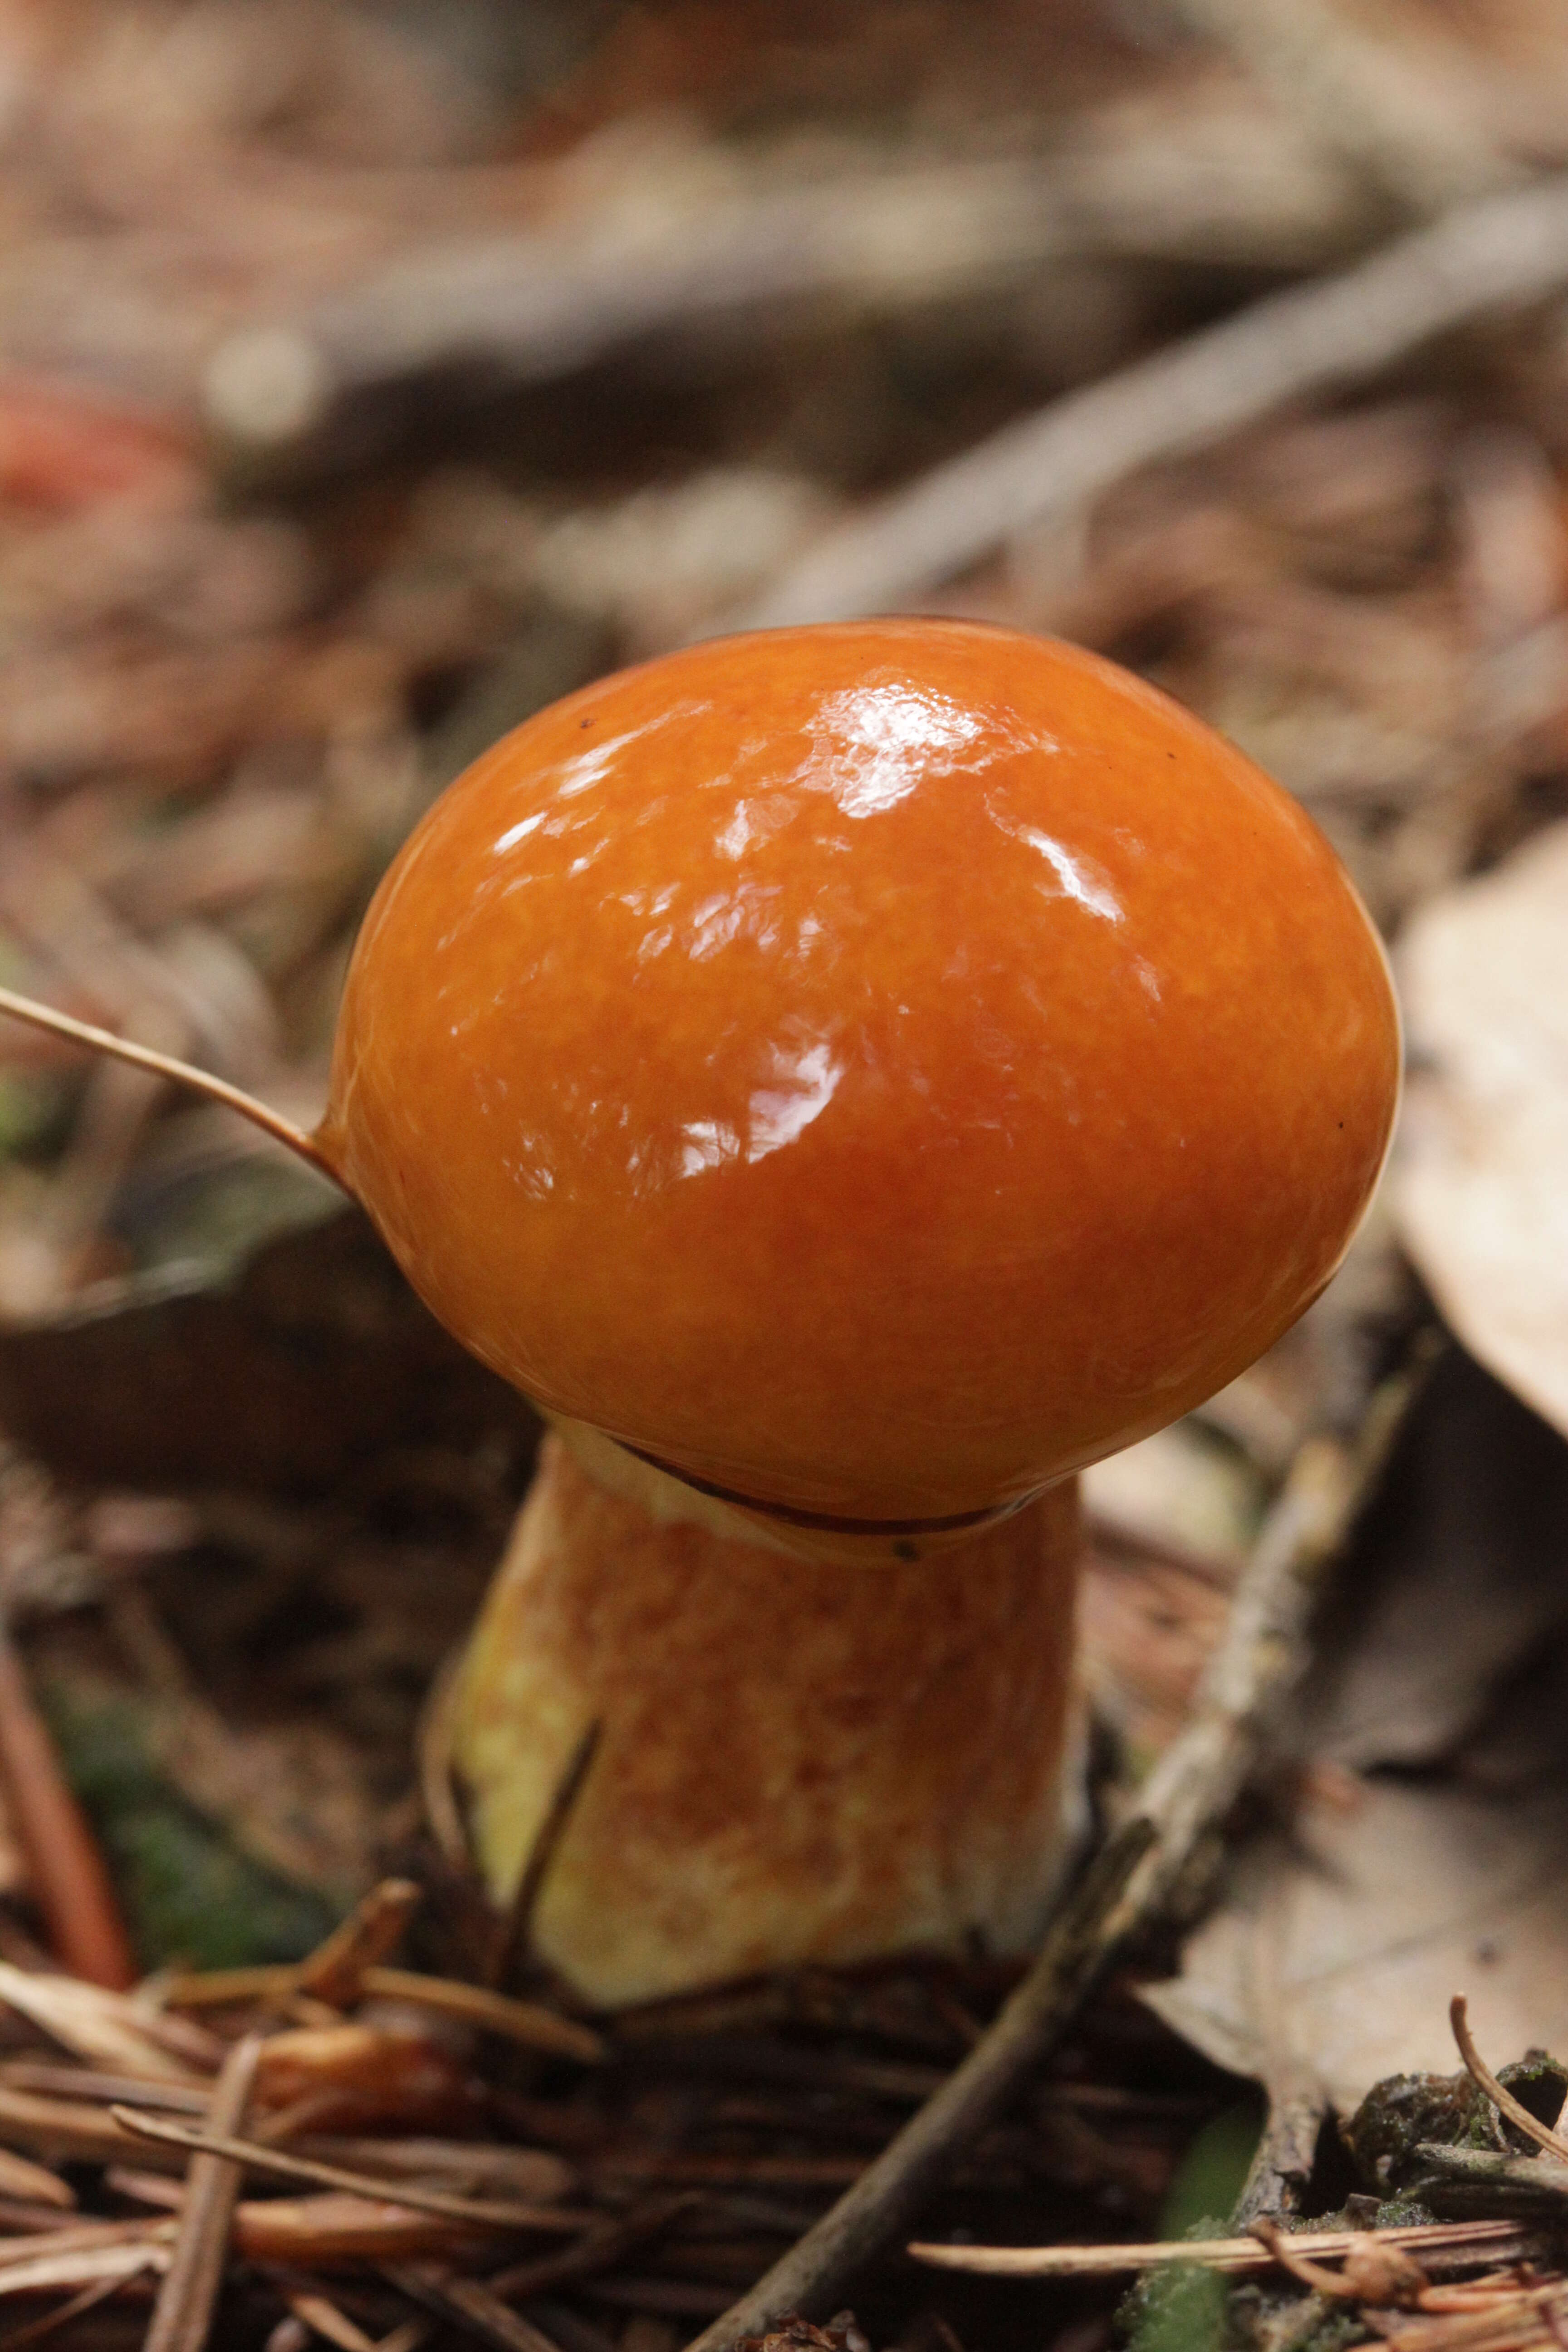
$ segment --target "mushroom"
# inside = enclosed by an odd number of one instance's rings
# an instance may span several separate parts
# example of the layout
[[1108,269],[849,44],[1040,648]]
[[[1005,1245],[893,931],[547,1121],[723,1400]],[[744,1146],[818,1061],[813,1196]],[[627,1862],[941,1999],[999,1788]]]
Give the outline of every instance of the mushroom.
[[1342,1259],[1384,1159],[1397,1087],[1398,1025],[1383,949],[1346,876],[1300,809],[1237,751],[1152,688],[1078,649],[976,624],[903,619],[769,632],[697,646],[597,682],[515,730],[442,796],[394,862],[367,916],[346,983],[324,1122],[290,1140],[362,1201],[418,1292],[459,1339],[536,1401],[556,1425],[456,1691],[453,1745],[486,1880],[507,1902],[588,1724],[604,1736],[535,1906],[536,1946],[590,2000],[626,2003],[763,1967],[984,1940],[1012,1950],[1038,1933],[1077,1819],[1072,1629],[1077,1469],[1167,1423],[1237,1375],[1307,1307]]

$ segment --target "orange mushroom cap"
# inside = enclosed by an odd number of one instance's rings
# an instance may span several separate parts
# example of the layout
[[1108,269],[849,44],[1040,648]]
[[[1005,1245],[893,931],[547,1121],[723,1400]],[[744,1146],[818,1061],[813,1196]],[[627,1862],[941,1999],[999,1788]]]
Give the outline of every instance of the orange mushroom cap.
[[755,634],[681,650],[575,693],[511,732],[443,795],[402,850],[371,907],[349,975],[321,1146],[437,1316],[479,1355],[550,1410],[590,1423],[683,1476],[790,1517],[926,1528],[970,1524],[1166,1423],[1234,1377],[1302,1312],[1341,1260],[1384,1160],[1398,1086],[1398,1022],[1382,946],[1346,875],[1301,809],[1245,757],[1155,690],[1079,649],[984,625],[895,620]]

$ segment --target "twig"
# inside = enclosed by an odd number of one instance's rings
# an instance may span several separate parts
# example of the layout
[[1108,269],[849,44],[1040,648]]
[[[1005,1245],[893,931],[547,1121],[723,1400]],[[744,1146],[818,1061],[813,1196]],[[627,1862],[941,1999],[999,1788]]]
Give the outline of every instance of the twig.
[[426,2265],[408,2264],[385,2267],[384,2273],[403,2294],[499,2352],[557,2352],[557,2348],[540,2328],[510,2308],[479,2282],[451,2275]]
[[340,2009],[350,2007],[360,1996],[365,1969],[384,1961],[400,1942],[422,1898],[422,1889],[413,1881],[394,1878],[383,1881],[372,1889],[324,1942],[299,1965],[295,1990]]
[[1355,1449],[1326,1436],[1309,1441],[1300,1451],[1237,1589],[1223,1640],[1207,1671],[1194,1719],[1158,1763],[1142,1793],[1142,1810],[1108,1845],[1026,1975],[975,2048],[831,2210],[744,2296],[695,2340],[691,2352],[722,2352],[740,2336],[763,2335],[788,2311],[825,2316],[851,2275],[904,2228],[955,2155],[997,2115],[1027,2069],[1048,2052],[1118,1953],[1157,1918],[1206,1829],[1227,1813],[1254,1759],[1264,1717],[1300,1670],[1304,1626],[1325,1565],[1340,1546],[1377,1475],[1415,1386],[1415,1373],[1402,1373],[1375,1394]]
[[178,2083],[144,2081],[89,2068],[23,2059],[0,2064],[0,2087],[90,2103],[118,2103],[205,2116],[209,2107],[210,2087]]
[[1220,44],[1322,148],[1351,165],[1363,181],[1417,218],[1507,184],[1518,175],[1485,138],[1476,121],[1428,72],[1408,39],[1397,45],[1367,30],[1333,0],[1175,0],[1176,12],[1196,32]]
[[53,1952],[68,1973],[109,1990],[128,1990],[139,1973],[98,1842],[63,1773],[52,1738],[37,1707],[8,1630],[0,1620],[0,1779]]
[[1487,2150],[1422,2141],[1415,2153],[1429,2168],[1428,2173],[1409,2184],[1408,2193],[1430,2203],[1444,2183],[1463,2185],[1467,2203],[1489,2202],[1513,2211],[1524,2206],[1550,2209],[1560,2217],[1568,2204],[1568,2165],[1551,2158],[1506,2156]]
[[1260,2218],[1294,2214],[1300,2211],[1302,2192],[1312,2172],[1320,2132],[1330,2104],[1325,2091],[1314,2078],[1271,2085],[1268,2122],[1230,2221],[1233,2229],[1251,2228]]
[[[242,2167],[216,2151],[194,2156],[187,2171],[185,2195],[168,2269],[161,2284],[142,2352],[201,2352],[206,2342],[223,2276],[233,2212],[243,2179]],[[209,2112],[215,2132],[225,2135],[243,2122],[263,2044],[261,2036],[247,2036],[237,2044],[226,2061],[214,2089]]]
[[[359,1981],[362,1997],[404,2000],[437,2011],[542,2053],[586,2063],[602,2063],[607,2054],[604,2038],[591,2029],[548,2008],[461,1981],[379,1965],[365,1968]],[[297,1990],[297,1964],[278,1964],[173,1977],[163,1985],[164,1999],[174,2007],[221,2006],[248,2000],[273,2000]]]
[[1491,2073],[1479,2053],[1468,2024],[1468,2003],[1465,1995],[1455,1995],[1450,2004],[1450,2021],[1458,2048],[1472,2079],[1495,2107],[1537,2145],[1563,2162],[1568,2164],[1568,2140],[1535,2117]]
[[88,2100],[40,2097],[0,2084],[0,2128],[8,2143],[20,2143],[53,2159],[62,2156],[99,2164],[134,2160],[146,2155],[143,2147],[117,2126],[108,2106]]
[[41,2342],[121,2292],[127,2281],[121,2277],[110,2277],[88,2284],[52,2311],[0,2336],[0,2352],[22,2352],[22,2347]]
[[947,579],[1025,530],[1063,521],[1137,467],[1194,451],[1288,404],[1377,373],[1440,334],[1550,298],[1568,280],[1568,177],[1556,176],[1523,192],[1487,198],[1394,242],[1340,275],[1280,293],[1014,424],[921,477],[867,515],[826,534],[758,599],[710,622],[711,632],[853,617],[897,606]]
[[501,1991],[515,1980],[530,1949],[532,1923],[539,1899],[601,1742],[603,1725],[595,1720],[588,1725],[573,1748],[531,1842],[494,1956],[491,1973],[491,1987]]
[[563,2207],[504,2200],[476,2200],[427,2189],[414,2182],[392,2181],[282,2151],[219,2129],[196,2130],[116,2106],[110,2111],[116,2123],[137,2137],[225,2158],[248,2169],[347,2192],[384,2204],[394,2204],[490,2231],[567,2233],[588,2227],[588,2216]]
[[58,2173],[9,2149],[0,2147],[0,2196],[23,2204],[40,2204],[66,2212],[74,2211],[78,2203],[74,2190]]
[[[1406,2250],[1392,2246],[1371,2232],[1359,2232],[1353,2246],[1348,2250],[1344,2273],[1334,2273],[1303,2249],[1272,2220],[1261,2217],[1253,2224],[1253,2234],[1287,2273],[1313,2293],[1335,2303],[1409,2303],[1430,2284],[1426,2273]],[[1369,2294],[1370,2259],[1375,2266],[1376,2290]]]
[[316,2288],[288,2289],[284,2296],[290,2313],[315,2334],[339,2347],[339,2352],[376,2352],[374,2340],[324,2294]]
[[1029,2065],[1048,2049],[1122,1940],[1127,1891],[1159,1844],[1155,1824],[1140,1815],[1112,1838],[1049,1935],[1038,1958],[974,2050],[837,2202],[765,2276],[696,2339],[690,2352],[721,2352],[741,2336],[765,2335],[785,2313],[826,2311],[837,2302],[842,2283],[900,2231],[961,2148],[989,2123]]
[[860,174],[734,197],[637,236],[525,232],[448,240],[405,257],[292,320],[243,327],[217,347],[205,373],[205,404],[216,431],[244,446],[278,446],[318,428],[344,393],[461,360],[498,362],[521,382],[555,377],[651,331],[801,297],[838,294],[895,308],[955,289],[1019,278],[1055,252],[1080,250],[1084,237],[1038,162],[1002,161]]
[[428,2320],[417,2317],[404,2321],[380,2338],[373,2338],[310,2281],[290,2284],[287,2273],[280,2278],[273,2274],[292,2315],[309,2331],[339,2347],[339,2352],[416,2352],[433,2332]]
[[7,2263],[0,2273],[0,2294],[7,2297],[69,2288],[111,2277],[120,2284],[150,2272],[166,2272],[170,2259],[167,2225],[143,2225],[141,2238],[63,2252],[53,2247],[29,2258]]
[[549,2288],[610,2270],[626,2253],[638,2249],[668,2230],[675,2220],[703,2201],[690,2193],[657,2200],[588,2231],[575,2244],[558,2252],[519,2263],[493,2275],[489,2283],[492,2294],[508,2301],[525,2300]]
[[66,2255],[85,2250],[97,2251],[106,2246],[144,2243],[160,2236],[170,2238],[173,2232],[164,2225],[138,2219],[121,2221],[74,2222],[28,2234],[5,2236],[0,2240],[0,2273],[32,2260],[36,2254]]
[[[908,2250],[916,2260],[938,2268],[1003,2277],[1091,2277],[1196,2263],[1229,2273],[1270,2268],[1275,2256],[1255,2234],[1208,2240],[1152,2242],[1148,2243],[1011,2248],[914,2243]],[[1499,2261],[1518,2260],[1530,2252],[1532,2242],[1515,2221],[1496,2220],[1404,2225],[1382,2230],[1300,2232],[1289,2239],[1292,2250],[1321,2261],[1342,2259],[1367,2242],[1395,2248],[1419,2247],[1425,2255],[1448,2252]]]

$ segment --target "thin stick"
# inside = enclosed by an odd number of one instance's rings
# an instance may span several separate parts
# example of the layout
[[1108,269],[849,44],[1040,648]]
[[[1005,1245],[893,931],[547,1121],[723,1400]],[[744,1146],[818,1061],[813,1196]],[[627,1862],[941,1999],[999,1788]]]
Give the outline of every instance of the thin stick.
[[702,2199],[689,2193],[659,2199],[588,2231],[574,2246],[497,2272],[489,2282],[491,2293],[507,2301],[524,2301],[552,2287],[605,2272],[615,2267],[623,2256],[664,2233],[677,2218],[700,2205]]
[[1304,1630],[1323,1574],[1370,1492],[1426,1363],[1422,1348],[1405,1370],[1374,1393],[1354,1448],[1324,1435],[1303,1444],[1265,1525],[1234,1599],[1224,1636],[1205,1675],[1194,1718],[1157,1765],[1142,1792],[1142,1811],[1108,1845],[1026,1974],[971,2053],[835,2206],[758,2284],[695,2339],[690,2352],[726,2352],[738,2337],[764,2335],[789,2311],[822,2316],[836,2306],[849,2278],[905,2227],[958,2153],[1004,2106],[1026,2072],[1052,2048],[1119,1952],[1156,1920],[1205,1832],[1228,1812],[1255,1759],[1266,1717],[1304,1664]]
[[0,1617],[0,1777],[54,1956],[69,1974],[109,1990],[128,1990],[139,1974],[100,1848],[64,1774],[51,1737],[35,1703],[8,1630]]
[[1268,2121],[1237,2204],[1229,2218],[1232,2228],[1246,2229],[1258,2219],[1299,2214],[1304,2191],[1312,2171],[1320,2133],[1329,2106],[1327,2095],[1316,2079],[1302,2072],[1271,2084]]
[[740,310],[765,319],[765,305],[837,294],[892,310],[976,284],[1016,283],[1054,254],[1083,245],[1054,173],[1031,162],[1005,159],[847,175],[822,184],[759,190],[689,213],[666,234],[625,240],[523,231],[451,238],[412,251],[283,322],[243,326],[218,346],[205,373],[208,415],[221,434],[250,446],[279,446],[311,432],[347,391],[421,373],[457,356],[498,362],[521,381],[549,379],[651,331]]
[[569,1757],[531,1844],[494,1956],[491,1980],[493,1989],[503,1991],[516,1978],[528,1954],[536,1906],[599,1747],[604,1726],[596,1720],[586,1727]]
[[1216,42],[1299,122],[1313,146],[1338,155],[1369,184],[1414,217],[1427,215],[1518,181],[1519,170],[1489,142],[1476,115],[1458,103],[1450,84],[1426,71],[1415,43],[1391,39],[1363,26],[1342,0],[1176,0],[1175,15],[1200,35]]
[[338,2352],[376,2352],[375,2341],[317,2288],[289,2289],[284,2297],[291,2313],[311,2331],[340,2348]]
[[1450,2002],[1450,2023],[1461,2057],[1473,2081],[1496,2107],[1540,2147],[1561,2160],[1568,2162],[1568,2140],[1540,2121],[1494,2076],[1479,2055],[1468,2024],[1468,2002],[1465,1996],[1458,1993]]
[[366,2174],[290,2154],[215,2127],[211,2130],[192,2129],[116,2106],[110,2111],[116,2123],[137,2137],[227,2159],[248,2169],[348,2192],[381,2204],[394,2204],[490,2231],[567,2233],[585,2228],[595,2217],[567,2208],[504,2200],[480,2201]]
[[1517,2212],[1521,2206],[1547,2207],[1559,2221],[1568,2202],[1568,2166],[1552,2158],[1506,2156],[1488,2150],[1438,2143],[1420,2142],[1415,2152],[1428,2170],[1412,2187],[1411,2192],[1429,2204],[1446,2184],[1460,2184],[1471,2210],[1480,2201]]
[[111,2277],[92,2283],[43,2316],[7,2332],[0,2340],[0,2352],[20,2352],[23,2347],[41,2342],[100,2304],[118,2294],[128,2282],[122,2277]]
[[7,988],[0,987],[0,1013],[140,1069],[145,1070],[234,1110],[286,1146],[300,1158],[342,1187],[342,1180],[310,1136],[266,1104],[212,1074],[67,1014]]
[[1479,320],[1547,299],[1568,281],[1568,176],[1556,176],[1520,192],[1484,199],[1385,247],[1345,272],[1266,298],[1244,311],[1012,424],[817,541],[758,599],[705,624],[704,634],[862,615],[902,605],[1026,530],[1066,520],[1135,467],[1194,451],[1286,404],[1378,373],[1436,337]]
[[[187,2170],[185,2194],[169,2266],[161,2284],[142,2352],[200,2352],[206,2343],[225,2268],[232,2216],[243,2179],[243,2168],[216,2151],[195,2156]],[[216,2132],[233,2130],[244,2118],[262,2048],[262,2037],[252,2035],[237,2044],[225,2063],[213,2092],[210,2113]]]
[[297,1990],[340,2009],[350,2008],[360,1996],[365,1969],[384,1960],[398,1945],[422,1899],[422,1888],[408,1879],[388,1878],[373,1887],[338,1927],[298,1966]]
[[[539,2052],[588,2064],[602,2063],[607,2054],[605,2039],[590,2028],[543,2006],[461,1981],[376,1964],[363,1969],[360,1985],[362,1998],[405,2000],[448,2015]],[[244,2001],[286,1999],[298,1990],[298,1964],[264,1964],[259,1966],[170,1978],[163,1986],[164,1997],[173,2007],[212,2007]]]
[[[916,2260],[934,2267],[991,2276],[1056,2278],[1101,2276],[1194,2263],[1234,2273],[1269,2269],[1275,2257],[1257,2236],[1106,2245],[1006,2248],[915,2242],[908,2250]],[[1321,2260],[1342,2259],[1366,2242],[1398,2248],[1419,2248],[1425,2253],[1453,2252],[1497,2261],[1517,2260],[1532,2241],[1515,2221],[1413,2224],[1361,2231],[1296,2232],[1289,2241],[1292,2251]]]
[[[1363,2301],[1360,2289],[1344,2277],[1329,2270],[1325,2264],[1291,2245],[1276,2221],[1261,2216],[1253,2224],[1252,2233],[1279,2266],[1309,2289],[1332,2301]],[[1426,2284],[1425,2274],[1417,2273],[1419,2285]]]
[[554,2343],[537,2326],[516,2313],[479,2281],[465,2279],[426,2264],[386,2265],[383,2274],[405,2294],[420,2303],[451,2325],[500,2352],[558,2352]]

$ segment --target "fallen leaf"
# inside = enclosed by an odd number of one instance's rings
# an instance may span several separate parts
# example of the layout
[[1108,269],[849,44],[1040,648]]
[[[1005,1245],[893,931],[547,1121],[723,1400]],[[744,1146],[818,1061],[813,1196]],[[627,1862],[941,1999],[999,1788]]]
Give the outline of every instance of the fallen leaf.
[[1436,1366],[1405,1429],[1379,1496],[1316,1635],[1316,1660],[1305,1701],[1312,1755],[1362,1773],[1381,1767],[1432,1769],[1460,1759],[1466,1781],[1524,1785],[1557,1770],[1563,1758],[1563,1708],[1534,1706],[1530,1689],[1546,1668],[1555,1694],[1568,1643],[1568,1444],[1457,1347]]
[[1142,1996],[1162,2019],[1217,2063],[1270,2084],[1304,2074],[1319,2080],[1340,2112],[1348,2115],[1375,2082],[1394,2073],[1456,2069],[1447,2006],[1456,1990],[1467,1992],[1477,2043],[1500,2063],[1535,2045],[1568,2052],[1568,1818],[1555,1788],[1523,1804],[1391,1780],[1372,1780],[1355,1808],[1305,1801],[1290,1835],[1260,1840],[1235,1865],[1224,1905],[1188,1942],[1180,1976]]
[[1411,1075],[1392,1181],[1392,1205],[1402,1237],[1450,1326],[1474,1354],[1559,1430],[1568,1433],[1568,823],[1541,833],[1494,872],[1442,893],[1412,919],[1400,948],[1398,968],[1410,1038]]
[[1186,1943],[1178,1977],[1144,1995],[1163,2020],[1216,2062],[1279,2090],[1314,2082],[1347,2114],[1376,2080],[1395,2073],[1456,2069],[1447,2004],[1458,1990],[1468,1995],[1479,2045],[1500,2064],[1539,2044],[1568,2053],[1568,1811],[1562,1795],[1567,1751],[1563,1628],[1568,1620],[1568,1445],[1457,1347],[1434,1368],[1317,1630],[1316,1658],[1286,1739],[1302,1770],[1292,1821],[1243,1843],[1230,1862],[1219,1905]]

